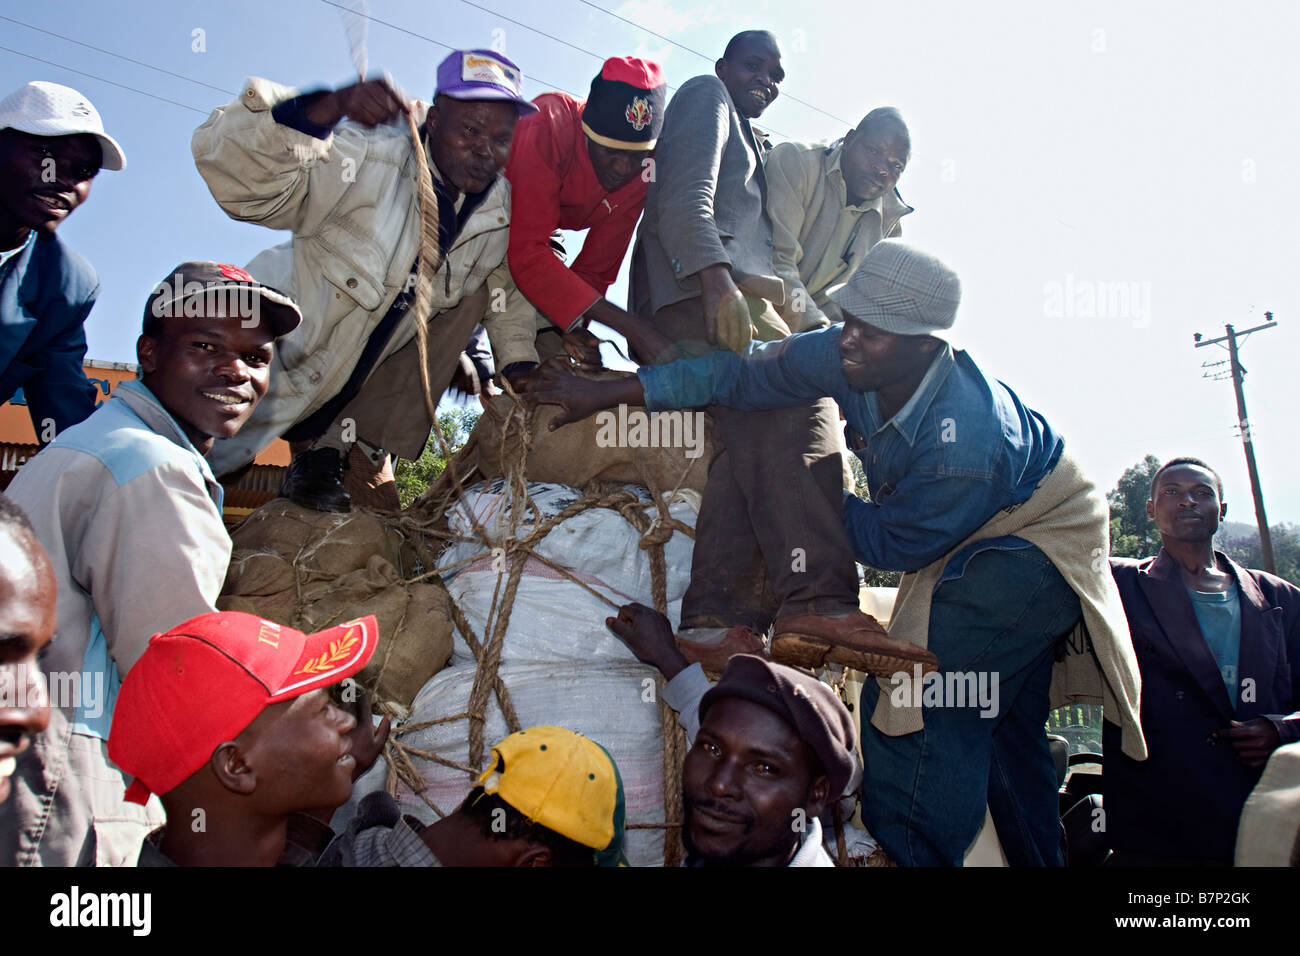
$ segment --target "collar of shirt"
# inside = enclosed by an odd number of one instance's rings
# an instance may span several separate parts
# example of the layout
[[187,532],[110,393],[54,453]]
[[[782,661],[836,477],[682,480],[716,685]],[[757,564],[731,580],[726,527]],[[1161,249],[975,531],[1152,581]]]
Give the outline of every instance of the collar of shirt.
[[823,846],[822,828],[819,818],[813,817],[802,840],[800,847],[788,865],[790,867],[821,867],[834,865]]
[[847,198],[847,187],[843,177],[841,162],[844,142],[841,138],[827,148],[825,155],[826,159],[826,173],[828,177],[834,184],[844,209],[860,213],[868,211],[875,211],[883,216],[883,207],[884,193],[874,199],[855,205],[849,204]]
[[36,234],[35,230],[29,230],[27,236],[22,243],[12,249],[8,250],[0,251],[0,270],[3,270],[11,262],[24,252],[34,241]]
[[918,431],[923,422],[926,413],[954,366],[955,360],[951,346],[944,342],[941,349],[936,351],[936,355],[925,375],[905,405],[890,420],[882,422],[876,392],[867,393],[866,400],[872,435],[884,428],[892,425],[909,446],[914,445]]

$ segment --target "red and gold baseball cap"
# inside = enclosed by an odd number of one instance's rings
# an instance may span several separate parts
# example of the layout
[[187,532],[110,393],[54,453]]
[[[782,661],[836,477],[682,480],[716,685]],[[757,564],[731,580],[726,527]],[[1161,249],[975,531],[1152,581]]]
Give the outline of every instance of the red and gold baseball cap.
[[251,614],[236,612],[212,612],[192,619],[164,633],[153,635],[144,653],[124,678],[114,712],[108,745],[109,758],[134,779],[124,799],[143,804],[151,793],[166,794],[204,766],[219,745],[240,735],[267,706],[337,683],[361,670],[371,657],[379,641],[376,617],[369,616],[309,635]]

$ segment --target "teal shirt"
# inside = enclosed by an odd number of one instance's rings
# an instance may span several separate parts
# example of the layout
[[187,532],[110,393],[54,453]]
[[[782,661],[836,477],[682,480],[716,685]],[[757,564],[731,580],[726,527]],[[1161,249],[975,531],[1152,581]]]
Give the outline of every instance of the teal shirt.
[[1241,612],[1237,586],[1235,582],[1227,592],[1202,592],[1189,588],[1188,592],[1198,624],[1218,666],[1234,710],[1238,701],[1238,666],[1241,630]]

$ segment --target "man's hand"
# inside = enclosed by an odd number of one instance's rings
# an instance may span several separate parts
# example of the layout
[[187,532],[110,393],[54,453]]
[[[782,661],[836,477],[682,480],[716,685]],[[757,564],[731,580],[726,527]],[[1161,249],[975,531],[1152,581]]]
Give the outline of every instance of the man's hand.
[[580,326],[576,326],[568,332],[562,335],[562,342],[564,350],[567,354],[585,367],[596,368],[603,367],[600,352],[600,340],[588,330]]
[[659,670],[666,680],[671,680],[690,664],[678,649],[670,623],[664,615],[649,607],[633,602],[620,608],[618,616],[607,618],[605,623],[610,630],[623,641],[639,660]]
[[355,766],[353,772],[353,781],[357,780],[372,767],[385,746],[391,730],[391,719],[386,715],[376,727],[372,721],[373,696],[370,691],[363,691],[356,702],[354,712],[358,723],[350,735]]
[[586,418],[600,410],[621,404],[639,405],[644,403],[644,393],[639,379],[635,376],[606,381],[598,381],[579,376],[573,372],[567,355],[553,356],[538,367],[523,383],[524,393],[533,404],[559,405],[564,411],[552,421],[549,426],[552,431],[566,424]]
[[739,353],[743,352],[752,337],[750,312],[744,296],[735,284],[727,267],[720,265],[707,267],[699,272],[708,341]]
[[387,78],[359,82],[320,97],[305,110],[308,121],[325,126],[333,126],[346,116],[367,128],[376,126],[408,113],[410,109],[408,104]]
[[1265,717],[1257,717],[1245,722],[1231,721],[1231,726],[1215,732],[1212,736],[1218,740],[1226,740],[1231,743],[1242,763],[1249,767],[1261,767],[1265,765],[1273,751],[1281,744],[1280,736],[1274,724]]
[[676,344],[659,330],[651,321],[617,307],[602,298],[595,303],[585,315],[607,326],[625,337],[634,360],[646,364],[662,364],[676,359],[678,355]]
[[457,368],[450,382],[449,389],[468,399],[478,396],[482,390],[482,383],[472,360],[466,353],[462,352],[459,357]]

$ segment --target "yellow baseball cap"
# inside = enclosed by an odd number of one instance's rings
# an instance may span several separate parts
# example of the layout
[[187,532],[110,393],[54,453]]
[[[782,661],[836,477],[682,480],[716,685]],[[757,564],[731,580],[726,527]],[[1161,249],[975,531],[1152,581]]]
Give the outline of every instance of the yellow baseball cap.
[[493,764],[477,780],[487,794],[494,794],[529,819],[580,844],[594,849],[598,866],[627,866],[623,852],[625,795],[616,763],[603,747],[580,734],[555,726],[536,726],[510,735],[492,748]]

